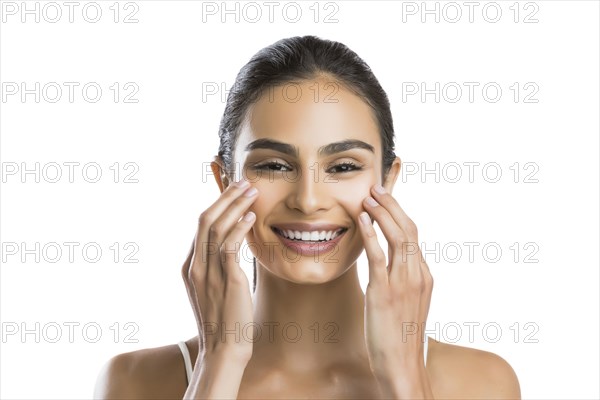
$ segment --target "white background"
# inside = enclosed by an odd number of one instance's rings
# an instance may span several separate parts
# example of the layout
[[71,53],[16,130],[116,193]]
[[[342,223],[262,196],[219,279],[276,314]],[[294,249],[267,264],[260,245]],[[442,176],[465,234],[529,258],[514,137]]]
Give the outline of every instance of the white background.
[[[456,9],[439,2],[440,22],[431,14],[421,21],[422,2],[321,2],[316,24],[313,1],[297,3],[302,12],[298,22],[285,21],[282,1],[269,21],[268,9],[261,1],[262,19],[252,24],[256,9],[246,9],[236,24],[235,15],[204,15],[201,1],[138,1],[130,5],[120,2],[118,22],[114,23],[113,1],[100,1],[101,19],[94,24],[83,19],[81,1],[69,23],[68,8],[58,1],[63,15],[57,23],[48,22],[57,12],[39,2],[40,21],[30,14],[21,22],[21,2],[12,3],[18,10],[2,2],[0,81],[4,84],[0,118],[2,171],[1,212],[1,398],[90,398],[99,368],[114,354],[173,343],[196,335],[195,323],[180,274],[201,212],[217,198],[219,191],[210,174],[203,173],[218,148],[217,128],[225,105],[220,94],[203,96],[203,86],[214,84],[230,88],[238,71],[256,51],[284,37],[311,34],[345,43],[370,65],[391,99],[397,139],[397,155],[419,169],[419,174],[401,177],[393,193],[419,228],[420,239],[430,249],[448,249],[447,257],[426,256],[436,283],[427,325],[448,329],[429,333],[439,340],[491,351],[508,360],[519,377],[523,398],[599,398],[598,297],[599,3],[592,1],[497,2],[490,6],[480,1],[469,23],[468,7],[458,1],[463,18],[452,24]],[[31,88],[54,81],[63,87],[63,97],[55,103],[29,95],[6,95],[11,82]],[[410,83],[425,83],[429,89],[455,82],[464,89],[462,99],[452,104],[453,91],[436,102],[433,95],[402,97]],[[23,246],[31,250],[37,241],[41,248],[50,243],[78,242],[74,262],[69,262],[66,245],[58,263],[30,253],[22,263]],[[98,162],[103,175],[98,183],[87,183],[82,176],[82,164]],[[98,103],[87,102],[82,96],[81,86],[94,81],[104,90]],[[96,264],[83,259],[81,249],[85,243],[97,243],[104,253]],[[503,92],[497,103],[484,99],[481,88],[489,82],[498,84]],[[490,242],[503,250],[497,263],[483,257],[482,247]],[[49,173],[35,182],[34,174],[21,176],[21,167],[34,168],[36,162]],[[123,263],[128,241],[138,245],[137,263]],[[137,164],[136,183],[123,183],[127,162]],[[124,103],[127,82],[137,84],[136,103]],[[495,169],[482,176],[482,165],[498,165],[503,176],[494,184]],[[446,175],[421,175],[422,167],[433,169],[437,162]],[[359,260],[363,289],[368,278],[365,254]],[[80,163],[70,184],[65,162]],[[472,263],[463,242],[478,242]],[[52,162],[63,166],[62,180],[50,182],[55,173]],[[79,82],[71,104],[65,82]],[[452,162],[463,166],[462,179],[452,184],[455,171]],[[465,82],[479,83],[470,103]],[[109,87],[117,81],[121,89],[117,104]],[[480,163],[469,183],[467,162]],[[464,252],[458,262],[452,262],[454,244]],[[111,166],[118,161],[121,173],[116,184]],[[529,104],[523,100],[533,86],[539,88]],[[117,241],[121,250],[115,264],[111,247]],[[511,87],[516,81],[521,89],[516,103]],[[479,323],[470,341],[467,323]],[[495,4],[503,11],[498,22],[485,21],[495,18]],[[138,23],[122,22],[133,11]],[[251,263],[242,263],[252,283]],[[78,324],[70,341],[68,323]],[[332,11],[337,22],[323,22]],[[96,343],[94,325],[103,329]],[[415,16],[408,13],[413,5],[420,8]],[[503,331],[496,342],[494,325]],[[94,9],[87,7],[87,18],[94,18]],[[294,18],[294,9],[288,8],[287,20]],[[63,335],[54,342],[58,325]],[[525,24],[526,15],[538,20]],[[485,337],[481,327],[491,326]],[[515,162],[520,173],[515,181]]]

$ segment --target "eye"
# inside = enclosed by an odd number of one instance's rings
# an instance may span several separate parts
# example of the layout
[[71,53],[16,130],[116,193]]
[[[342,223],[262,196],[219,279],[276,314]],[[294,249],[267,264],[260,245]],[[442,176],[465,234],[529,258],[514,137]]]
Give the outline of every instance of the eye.
[[286,165],[275,161],[271,161],[273,162],[267,162],[262,164],[258,164],[253,166],[253,169],[258,170],[280,171],[284,168],[291,169],[292,167]]
[[330,167],[327,172],[332,173],[330,172],[333,168],[334,169],[333,173],[344,173],[362,169],[362,167],[350,162],[342,162],[344,163],[337,164]]

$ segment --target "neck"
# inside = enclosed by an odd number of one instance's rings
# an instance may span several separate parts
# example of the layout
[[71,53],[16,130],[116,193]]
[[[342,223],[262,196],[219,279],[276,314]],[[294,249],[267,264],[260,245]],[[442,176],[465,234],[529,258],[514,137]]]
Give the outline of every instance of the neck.
[[[358,277],[356,262],[342,275],[336,279],[322,284],[298,284],[280,278],[272,274],[257,261],[257,282],[254,294],[254,321],[260,329],[261,337],[254,342],[253,355],[259,355],[259,359],[269,359],[282,368],[298,369],[302,366],[313,369],[315,365],[322,366],[325,361],[335,363],[356,359],[367,360],[367,356],[364,335],[364,295]],[[247,335],[251,335],[251,329]]]

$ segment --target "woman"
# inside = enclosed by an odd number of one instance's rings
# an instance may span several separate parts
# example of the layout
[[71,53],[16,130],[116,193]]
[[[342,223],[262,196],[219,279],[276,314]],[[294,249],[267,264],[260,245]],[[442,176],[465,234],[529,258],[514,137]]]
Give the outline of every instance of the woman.
[[[200,334],[184,343],[118,355],[109,361],[98,379],[95,398],[238,398],[242,399],[329,398],[435,398],[520,399],[519,381],[509,363],[493,353],[439,342],[423,335],[434,282],[418,247],[417,228],[391,194],[402,164],[395,154],[393,124],[388,98],[368,66],[343,44],[307,36],[284,39],[260,51],[242,68],[229,95],[220,128],[220,149],[211,166],[222,196],[200,215],[198,231],[182,271]],[[239,266],[240,252],[250,250],[255,258],[253,293],[251,297],[247,278]],[[365,249],[368,260],[369,282],[364,294],[359,283],[357,259]],[[373,230],[373,221],[379,225],[388,243],[388,259]]]

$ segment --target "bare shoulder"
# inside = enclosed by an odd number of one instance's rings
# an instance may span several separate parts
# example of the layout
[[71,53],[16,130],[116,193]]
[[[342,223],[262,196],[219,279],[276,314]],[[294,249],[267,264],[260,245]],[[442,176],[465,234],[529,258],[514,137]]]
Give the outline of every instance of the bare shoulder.
[[[119,354],[108,360],[102,368],[97,379],[94,394],[94,399],[137,399],[182,398],[186,390],[187,382],[184,362],[178,345],[174,344],[165,346],[140,350]],[[190,349],[194,361],[194,351]]]
[[520,386],[516,373],[508,362],[500,356],[494,353],[482,350],[451,344],[436,341],[430,338],[427,368],[435,398],[454,399],[521,399]]

